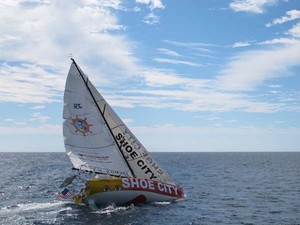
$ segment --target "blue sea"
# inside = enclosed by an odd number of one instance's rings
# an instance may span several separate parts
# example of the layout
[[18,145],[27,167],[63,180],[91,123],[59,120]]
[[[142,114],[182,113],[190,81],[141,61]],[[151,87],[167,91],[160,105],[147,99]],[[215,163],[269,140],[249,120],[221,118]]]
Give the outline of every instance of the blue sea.
[[292,153],[151,153],[168,172],[171,176],[183,186],[187,198],[183,201],[172,203],[167,202],[136,206],[121,207],[109,206],[104,208],[92,209],[84,205],[74,205],[71,200],[60,200],[55,197],[61,190],[59,186],[67,176],[72,175],[70,162],[65,153],[0,153],[0,225],[24,225],[55,224],[74,225],[79,224],[96,225],[154,225],[158,224],[169,225],[177,224],[184,225],[213,224],[268,224],[293,225],[300,224],[300,153]]

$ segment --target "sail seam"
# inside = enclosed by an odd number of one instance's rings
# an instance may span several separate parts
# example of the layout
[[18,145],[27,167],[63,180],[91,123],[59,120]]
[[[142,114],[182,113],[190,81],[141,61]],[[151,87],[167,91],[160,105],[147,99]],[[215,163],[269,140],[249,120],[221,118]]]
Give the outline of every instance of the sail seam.
[[87,149],[99,149],[106,148],[112,146],[114,146],[114,144],[106,145],[107,146],[95,147],[84,147],[73,145],[66,143],[65,145],[78,148]]
[[[95,171],[89,170],[84,170],[73,167],[72,170],[82,171],[91,173],[100,174],[112,176],[114,177],[127,178],[127,176],[120,176],[112,174],[107,173],[103,173]],[[118,172],[120,172],[119,170]]]
[[112,130],[116,128],[120,128],[119,127],[124,125],[125,124],[122,124],[118,125],[110,129]]

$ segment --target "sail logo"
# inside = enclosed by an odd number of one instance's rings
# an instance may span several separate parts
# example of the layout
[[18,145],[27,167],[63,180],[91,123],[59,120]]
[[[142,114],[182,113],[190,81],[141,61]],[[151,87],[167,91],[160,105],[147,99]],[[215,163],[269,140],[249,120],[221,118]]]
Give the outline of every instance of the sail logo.
[[105,161],[109,160],[110,157],[106,155],[104,156],[99,156],[92,154],[94,155],[83,153],[79,153],[78,155],[83,159],[93,160],[97,160],[101,161],[105,160]]
[[81,103],[74,103],[73,107],[76,109],[82,109]]
[[[147,164],[144,160],[139,158],[141,157],[139,152],[135,150],[134,149],[126,140],[125,134],[124,136],[120,133],[118,133],[115,137],[117,141],[118,141],[123,152],[124,152],[130,156],[133,161],[134,159],[137,166],[142,170],[145,175],[149,177],[149,179],[153,179],[157,178],[156,173],[150,168],[148,167],[151,166]],[[138,159],[139,159],[139,160],[135,160],[136,159]],[[153,168],[156,169],[157,171],[157,168]]]
[[172,196],[182,196],[182,192],[178,186],[158,181],[151,180],[147,179],[129,178],[122,178],[122,186],[126,191],[126,189],[131,190],[139,190],[143,191],[144,190],[161,194],[166,194]]
[[86,136],[87,133],[93,133],[90,131],[90,127],[94,125],[93,124],[89,124],[86,120],[88,119],[86,118],[83,119],[76,116],[76,118],[72,119],[71,125],[72,124],[75,128],[77,133],[78,132],[79,132],[83,134],[83,136]]

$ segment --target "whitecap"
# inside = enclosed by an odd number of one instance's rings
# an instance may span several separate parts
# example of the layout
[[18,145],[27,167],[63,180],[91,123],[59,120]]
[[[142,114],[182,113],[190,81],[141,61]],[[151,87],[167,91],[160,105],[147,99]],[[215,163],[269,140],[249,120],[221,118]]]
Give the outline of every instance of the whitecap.
[[62,202],[47,202],[45,203],[22,203],[15,205],[10,206],[6,206],[2,208],[0,208],[0,214],[12,213],[16,213],[26,211],[34,211],[44,209],[56,208],[61,207],[66,204]]
[[111,213],[115,213],[125,211],[129,209],[132,209],[133,206],[116,206],[113,204],[111,205],[110,205],[104,208],[99,208],[94,210],[96,211],[93,211],[93,213],[104,214],[110,215]]
[[169,201],[165,201],[167,202],[154,202],[151,204],[156,205],[169,205],[172,203]]

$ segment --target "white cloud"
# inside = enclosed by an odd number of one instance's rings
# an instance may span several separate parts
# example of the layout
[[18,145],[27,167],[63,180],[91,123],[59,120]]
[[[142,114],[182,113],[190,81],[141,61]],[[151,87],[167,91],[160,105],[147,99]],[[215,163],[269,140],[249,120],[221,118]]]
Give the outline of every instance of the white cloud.
[[[272,103],[256,100],[254,96],[238,93],[233,93],[222,91],[215,89],[210,89],[204,84],[206,83],[195,79],[185,80],[185,84],[180,82],[185,79],[179,77],[176,82],[168,82],[173,77],[171,76],[160,82],[160,80],[155,80],[155,77],[149,81],[155,88],[148,90],[140,90],[134,89],[126,91],[126,96],[113,96],[115,104],[123,106],[127,105],[131,107],[134,106],[139,106],[155,108],[167,108],[181,111],[198,112],[223,112],[232,111],[255,112],[274,112],[282,110],[286,110],[286,105],[282,103]],[[175,88],[164,89],[165,84],[172,88],[172,85],[180,85]],[[196,85],[198,81],[199,85]]]
[[98,5],[96,6],[109,7],[116,9],[123,9],[122,4],[122,0],[84,0],[87,2],[92,1],[90,2],[94,2]]
[[266,45],[281,44],[296,44],[300,41],[299,40],[292,38],[275,38],[275,39],[264,41],[257,44],[262,45]]
[[297,23],[297,24],[293,26],[294,27],[290,29],[287,33],[287,34],[291,35],[291,36],[296,38],[300,38],[300,22]]
[[41,114],[40,112],[36,112],[32,114],[30,120],[31,121],[38,121],[43,124],[47,123],[47,121],[51,118],[48,116],[41,115]]
[[273,89],[277,88],[275,89],[280,88],[282,87],[282,85],[274,84],[273,85],[269,85],[270,88],[275,88]]
[[[118,18],[109,10],[121,8],[121,1],[107,0],[98,1],[94,0],[69,1],[65,0],[41,1],[32,4],[28,1],[8,1],[0,1],[0,52],[1,58],[5,63],[1,65],[1,71],[5,75],[0,77],[1,81],[0,102],[6,101],[19,102],[53,102],[61,93],[69,66],[68,54],[72,53],[87,74],[101,74],[94,78],[96,84],[100,81],[104,85],[109,83],[105,76],[109,76],[112,83],[116,83],[116,80],[125,79],[137,75],[138,68],[137,59],[131,55],[132,44],[125,36],[108,34],[110,30],[125,29],[123,25],[119,24]],[[118,76],[122,71],[123,77]]]
[[203,66],[202,64],[190,62],[188,61],[179,60],[164,58],[154,58],[153,60],[157,62],[164,63],[176,64],[179,65],[179,64],[188,66],[199,67]]
[[194,49],[197,50],[201,52],[211,53],[215,53],[216,52],[210,49],[205,48],[201,48],[198,47]]
[[[57,0],[45,5],[40,5],[33,7],[28,7],[24,8],[21,3],[16,2],[14,6],[9,6],[0,2],[0,9],[2,13],[0,15],[1,22],[0,29],[2,33],[6,34],[6,40],[0,41],[0,52],[2,57],[8,60],[22,60],[43,65],[51,65],[61,66],[62,70],[67,68],[61,65],[65,63],[68,54],[73,53],[74,57],[84,58],[85,64],[92,60],[101,60],[103,63],[116,65],[116,68],[122,68],[125,72],[136,66],[133,58],[123,54],[129,52],[130,43],[121,36],[108,34],[107,30],[124,29],[124,26],[120,25],[117,18],[114,14],[110,13],[109,9],[104,7],[106,5],[112,6],[114,1],[100,1],[107,3],[103,6],[97,1],[73,1]],[[112,50],[111,46],[118,46]],[[93,3],[98,2],[99,6]],[[17,17],[11,15],[18,15]]]
[[266,6],[268,6],[276,4],[279,1],[277,0],[232,0],[234,1],[230,3],[230,8],[234,10],[235,11],[242,11],[256,13],[263,13]]
[[[59,0],[25,8],[16,1],[6,1],[10,4],[0,3],[1,15],[0,33],[6,34],[0,37],[0,54],[6,62],[0,65],[0,102],[44,103],[61,101],[62,97],[66,74],[69,66],[67,55],[72,53],[86,73],[94,76],[100,73],[106,74],[115,85],[112,89],[118,87],[116,93],[108,95],[108,100],[114,105],[129,107],[141,106],[165,108],[188,111],[213,111],[220,112],[232,110],[264,112],[277,111],[283,105],[255,100],[255,98],[241,93],[231,93],[230,90],[220,89],[215,80],[190,78],[188,74],[177,74],[171,71],[140,66],[138,60],[130,54],[134,46],[127,38],[121,35],[110,35],[107,31],[107,27],[117,28],[120,24],[116,16],[107,9],[100,6],[98,1],[88,0],[77,3]],[[256,83],[262,82],[268,78],[269,71],[265,70],[251,78],[251,69],[261,66],[254,59],[257,54],[265,54],[266,58],[260,60],[262,64],[273,57],[277,67],[273,70],[278,72],[280,68],[286,69],[282,62],[274,56],[279,54],[275,50],[267,55],[267,51],[257,52],[252,56],[250,52],[236,56],[221,74],[220,80],[225,84],[235,82],[235,86],[243,90],[244,86],[254,88]],[[178,47],[189,48],[199,52],[214,53],[209,47],[217,47],[211,44],[198,42],[180,42],[166,40],[166,44]],[[201,66],[201,64],[182,60],[155,58],[157,62],[171,63],[192,66]],[[121,92],[117,80],[129,80],[134,76],[140,79],[126,91],[126,87],[122,87]],[[286,61],[291,61],[291,66],[296,64],[293,60],[297,46],[287,54]],[[100,77],[90,77],[96,85],[101,81],[102,85],[108,83],[102,74]],[[158,50],[163,53],[178,57],[178,53],[165,48]],[[110,7],[121,8],[120,1],[106,1]],[[251,68],[240,68],[238,64],[250,59]],[[47,123],[47,119],[36,114],[33,118],[43,120]],[[245,81],[240,77],[246,76]],[[124,92],[129,95],[123,96]]]
[[300,18],[300,11],[298,10],[291,10],[286,12],[286,16],[283,16],[279,18],[275,19],[270,23],[266,24],[267,27],[269,27],[273,25],[282,24],[293,20],[298,19]]
[[[149,151],[155,151],[224,151],[298,151],[300,144],[295,140],[298,140],[300,135],[300,128],[294,128],[277,129],[273,128],[262,128],[254,126],[237,126],[232,128],[224,126],[178,126],[170,124],[152,126],[152,127],[143,126],[137,127],[132,127],[132,130]],[[243,146],[239,144],[243,142]]]
[[[25,134],[58,134],[62,136],[62,132],[61,125],[45,124],[44,124],[38,127],[29,126],[21,127],[20,126],[14,127],[9,126],[11,127],[0,126],[0,133],[1,135],[10,134],[14,135]],[[24,149],[24,146],[23,147]]]
[[198,49],[199,50],[206,51],[209,50],[207,51],[211,51],[208,49],[198,48],[202,46],[205,47],[217,47],[216,45],[207,43],[199,42],[183,42],[167,40],[164,40],[165,43],[176,46],[185,47],[194,47]]
[[249,43],[251,42],[244,42],[240,41],[235,43],[234,43],[232,47],[235,48],[244,47],[252,45]]
[[164,40],[164,44],[165,43],[169,45],[174,46],[177,48],[183,48],[183,50],[188,50],[189,53],[190,51],[192,55],[197,56],[208,58],[215,58],[216,51],[215,51],[210,48],[215,48],[220,46],[217,45],[208,43],[198,42],[183,42],[167,40]]
[[290,69],[295,66],[300,66],[300,43],[299,41],[289,45],[285,45],[279,48],[268,49],[264,50],[259,50],[247,51],[237,55],[231,59],[231,60],[228,64],[220,73],[219,80],[218,78],[219,83],[223,88],[235,90],[252,90],[256,88],[262,84],[267,80],[286,76],[291,75]]
[[159,19],[160,19],[158,15],[157,15],[152,12],[150,12],[143,20],[144,23],[151,25],[155,24],[159,24]]
[[29,109],[33,109],[31,110],[43,109],[47,107],[44,105],[36,105],[38,106],[34,106]]
[[59,75],[55,73],[51,73],[45,68],[39,66],[35,66],[30,64],[23,64],[12,66],[5,63],[0,64],[0,102],[15,102],[32,103],[55,102],[61,101],[61,97],[63,92],[64,82],[64,78]]
[[165,70],[153,69],[149,69],[147,70],[141,71],[142,78],[148,87],[167,87],[172,86],[195,87],[200,88],[209,87],[211,81],[203,79],[195,79],[191,78],[183,77],[171,71]]
[[[155,12],[154,14],[154,10],[159,9],[164,9],[165,7],[162,2],[161,0],[136,0],[136,3],[143,4],[148,6],[150,10],[150,13],[149,13],[144,17],[143,22],[150,25],[159,24],[160,22],[160,18]],[[136,10],[138,8],[135,8],[135,11],[140,11],[140,9]]]
[[16,120],[11,118],[7,118],[3,120],[6,122],[14,122]]
[[170,56],[178,57],[182,57],[182,55],[181,55],[175,51],[163,48],[158,48],[157,50],[163,54]]
[[156,9],[163,9],[165,7],[162,2],[161,0],[136,0],[137,3],[149,5],[149,6],[151,10]]

